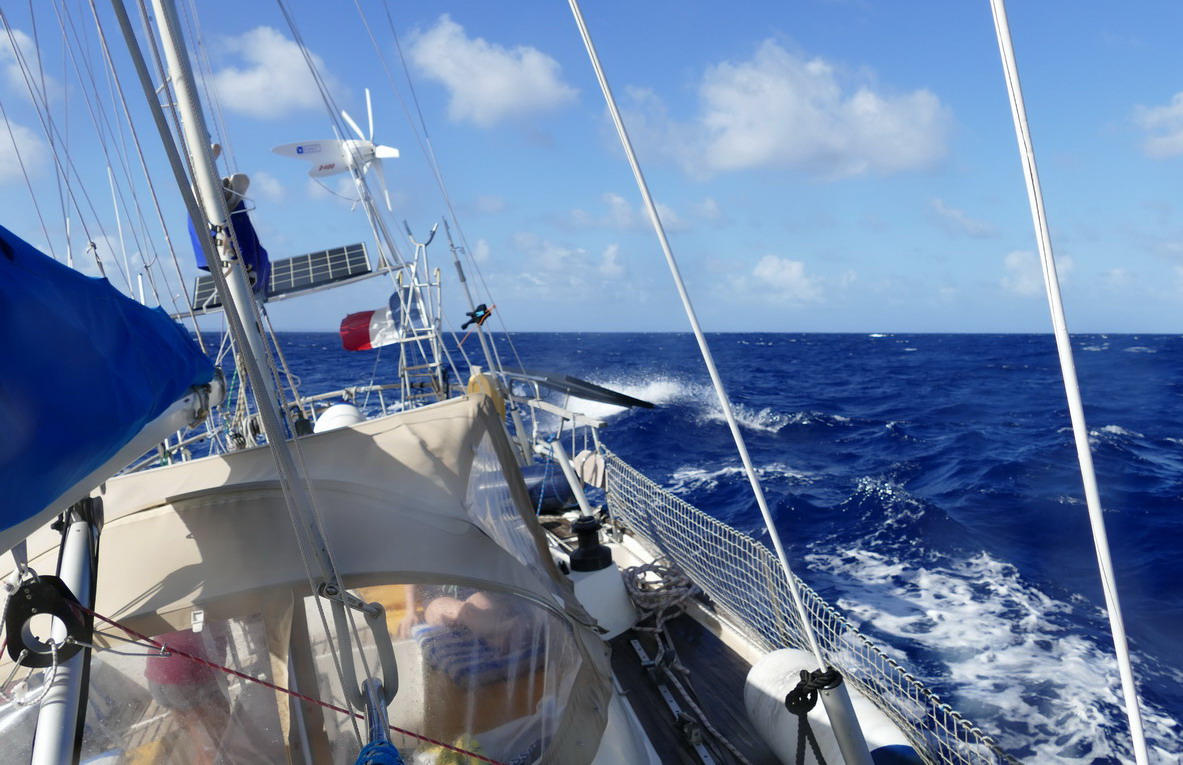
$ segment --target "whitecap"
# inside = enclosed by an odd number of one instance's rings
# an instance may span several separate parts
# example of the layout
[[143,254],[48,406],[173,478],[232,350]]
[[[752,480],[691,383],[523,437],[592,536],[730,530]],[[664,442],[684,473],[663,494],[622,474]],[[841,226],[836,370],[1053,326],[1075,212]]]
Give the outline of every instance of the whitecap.
[[[901,561],[885,554],[855,547],[828,555],[808,554],[809,566],[842,577],[844,595],[837,603],[854,622],[873,625],[876,630],[902,639],[919,642],[944,669],[941,677],[953,685],[954,704],[981,724],[993,718],[1006,723],[992,732],[1004,749],[1025,753],[1025,760],[1043,763],[1091,762],[1097,759],[1130,759],[1120,728],[1124,719],[1116,699],[1122,698],[1112,649],[1070,631],[1072,610],[1082,608],[1056,599],[1025,582],[1015,567],[983,552],[964,560],[942,561],[931,555],[924,565]],[[1144,701],[1144,715],[1150,740],[1169,746],[1176,736],[1170,716]],[[1099,608],[1084,606],[1090,612],[1084,615],[1104,631],[1104,617]]]
[[[721,479],[746,476],[743,466],[729,466],[713,470],[695,466],[684,466],[675,470],[671,477],[668,489],[675,493],[681,493],[704,490],[712,491],[718,488]],[[814,474],[794,469],[782,463],[777,462],[764,466],[756,466],[757,476],[762,480],[781,478],[804,484],[812,483],[817,478]]]
[[1093,438],[1101,438],[1102,434],[1127,438],[1144,438],[1144,434],[1129,430],[1117,425],[1107,425],[1099,428],[1090,430],[1089,435]]

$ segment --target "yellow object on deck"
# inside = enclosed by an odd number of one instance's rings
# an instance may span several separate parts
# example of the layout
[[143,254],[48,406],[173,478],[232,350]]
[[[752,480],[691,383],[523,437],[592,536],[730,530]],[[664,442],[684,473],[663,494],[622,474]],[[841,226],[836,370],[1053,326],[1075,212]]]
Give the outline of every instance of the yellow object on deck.
[[507,412],[504,400],[496,381],[485,373],[479,373],[471,376],[467,386],[467,393],[472,394],[484,394],[492,400],[499,415],[503,418]]

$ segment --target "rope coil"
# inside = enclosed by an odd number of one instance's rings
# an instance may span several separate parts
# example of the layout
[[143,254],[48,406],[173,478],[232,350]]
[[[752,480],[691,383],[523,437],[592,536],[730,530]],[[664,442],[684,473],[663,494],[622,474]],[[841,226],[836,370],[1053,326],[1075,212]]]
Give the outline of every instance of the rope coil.
[[[697,722],[742,765],[750,765],[750,761],[724,736],[710,722],[707,716],[674,672],[679,673],[689,680],[690,670],[682,664],[676,652],[669,651],[671,658],[668,662],[663,660],[667,652],[665,647],[673,645],[665,624],[686,612],[690,599],[702,592],[685,572],[664,559],[651,563],[628,568],[623,571],[626,588],[638,612],[638,622],[632,629],[652,633],[657,637],[659,652],[654,661],[657,670],[662,672],[697,718]],[[654,623],[651,627],[640,624],[651,618]]]

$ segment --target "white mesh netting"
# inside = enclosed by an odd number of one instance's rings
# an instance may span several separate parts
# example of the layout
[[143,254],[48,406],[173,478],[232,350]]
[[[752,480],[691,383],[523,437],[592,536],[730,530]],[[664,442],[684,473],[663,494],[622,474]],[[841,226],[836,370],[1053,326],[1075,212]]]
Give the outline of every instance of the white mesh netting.
[[[643,543],[684,570],[714,604],[721,617],[765,650],[807,647],[785,577],[773,552],[761,543],[706,514],[657,485],[611,452],[606,452],[606,491],[610,515],[637,535]],[[854,627],[799,579],[802,599],[826,660],[898,724],[918,751],[930,762],[974,764],[1015,763],[991,738],[941,700]]]

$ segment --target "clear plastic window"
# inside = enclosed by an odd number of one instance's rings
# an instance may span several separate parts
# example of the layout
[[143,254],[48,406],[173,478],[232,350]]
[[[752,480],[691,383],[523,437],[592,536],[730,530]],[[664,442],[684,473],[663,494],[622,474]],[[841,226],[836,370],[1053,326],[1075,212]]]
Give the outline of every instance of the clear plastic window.
[[[387,623],[398,661],[399,689],[388,709],[390,725],[408,733],[391,732],[391,738],[409,764],[428,765],[455,761],[450,751],[423,740],[428,738],[502,762],[535,763],[556,734],[560,711],[565,707],[581,658],[569,628],[558,616],[527,598],[499,591],[451,585],[390,585],[358,589],[357,594],[367,601],[378,601],[386,608]],[[320,697],[343,706],[340,686],[314,602],[305,600]],[[325,712],[334,759],[347,759],[358,751],[352,723],[345,715]],[[380,675],[368,630],[358,620],[370,671]]]
[[[172,653],[163,654],[136,644],[114,643],[113,648],[131,655],[96,649],[92,654],[81,761],[106,764],[151,762],[160,765],[203,765],[207,763],[288,763],[275,691]],[[272,680],[266,629],[259,615],[237,619],[206,622],[202,631],[180,630],[153,637],[157,641],[219,665],[230,667],[256,678]],[[0,712],[0,763],[29,762],[38,706],[22,708],[8,703]],[[27,683],[35,694],[46,673],[38,672]],[[26,695],[30,689],[14,688],[16,695]],[[126,636],[114,628],[105,627],[103,631]]]

